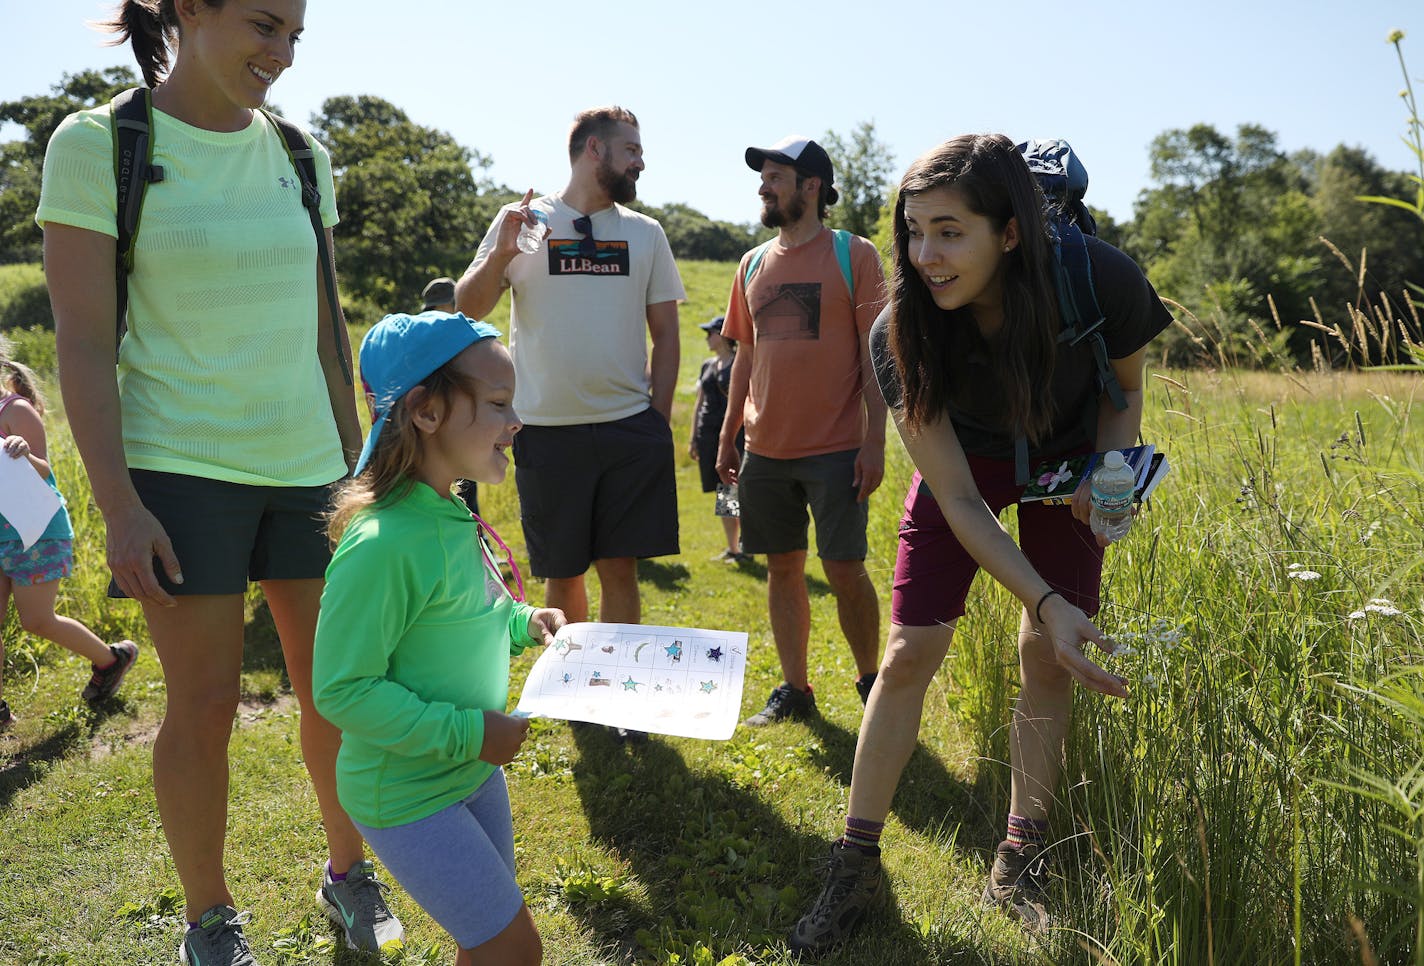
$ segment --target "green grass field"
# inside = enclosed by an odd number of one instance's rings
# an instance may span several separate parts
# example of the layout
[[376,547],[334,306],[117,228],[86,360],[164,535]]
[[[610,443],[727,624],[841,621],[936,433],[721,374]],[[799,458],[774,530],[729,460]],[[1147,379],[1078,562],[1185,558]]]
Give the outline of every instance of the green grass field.
[[[1013,692],[1016,603],[981,575],[952,653],[928,694],[921,745],[904,776],[884,842],[893,899],[830,963],[1424,963],[1424,640],[1421,635],[1424,439],[1411,414],[1421,383],[1416,375],[1173,373],[1151,377],[1143,435],[1167,451],[1175,469],[1129,538],[1108,553],[1102,626],[1136,649],[1113,664],[1133,682],[1133,698],[1117,704],[1080,694],[1055,829],[1061,927],[1039,942],[976,903],[1007,806],[1007,724]],[[860,709],[829,589],[813,565],[811,670],[824,718],[738,734],[724,744],[659,738],[636,750],[539,720],[510,772],[520,882],[540,927],[548,963],[789,963],[781,939],[818,889],[815,866],[843,818]],[[150,648],[114,703],[94,713],[77,702],[88,668],[65,652],[22,634],[12,614],[5,625],[4,693],[22,720],[0,740],[0,963],[166,963],[175,955],[182,903],[155,810],[147,763],[163,702],[163,681]],[[323,854],[318,813],[299,758],[296,723],[268,613],[252,595],[242,708],[233,742],[228,871],[234,894],[255,916],[248,933],[265,964],[355,962],[336,950],[312,899]],[[766,612],[764,569],[711,562],[723,537],[684,448],[704,341],[695,325],[721,310],[733,266],[687,263],[681,386],[675,411],[683,554],[640,566],[646,622],[744,629],[752,641],[744,713],[758,709],[779,678]],[[52,454],[76,524],[79,571],[63,585],[62,609],[107,637],[147,641],[136,604],[104,600],[103,530],[61,415],[48,419]],[[911,467],[892,441],[885,484],[872,501],[869,567],[887,613],[898,513]],[[454,958],[450,940],[397,891],[410,942],[389,962],[442,963]],[[523,559],[513,484],[481,488],[482,507]],[[515,693],[534,658],[515,660]]]

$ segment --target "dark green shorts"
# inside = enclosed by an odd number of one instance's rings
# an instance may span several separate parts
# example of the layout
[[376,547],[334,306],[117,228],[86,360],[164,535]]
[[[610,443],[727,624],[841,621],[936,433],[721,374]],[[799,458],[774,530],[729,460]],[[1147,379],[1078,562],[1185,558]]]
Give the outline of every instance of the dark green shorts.
[[770,458],[747,452],[738,475],[743,551],[750,554],[785,553],[808,549],[808,515],[815,520],[818,556],[824,560],[864,560],[867,554],[868,501],[858,503],[853,478],[858,449],[791,459]]
[[[157,518],[170,539],[184,578],[183,585],[171,584],[155,558],[155,572],[163,589],[174,596],[244,594],[250,581],[323,578],[332,553],[325,532],[324,514],[329,510],[333,484],[310,487],[288,487],[239,484],[185,475],[134,469],[129,472],[142,504]],[[117,598],[127,596],[111,581],[107,595]]]

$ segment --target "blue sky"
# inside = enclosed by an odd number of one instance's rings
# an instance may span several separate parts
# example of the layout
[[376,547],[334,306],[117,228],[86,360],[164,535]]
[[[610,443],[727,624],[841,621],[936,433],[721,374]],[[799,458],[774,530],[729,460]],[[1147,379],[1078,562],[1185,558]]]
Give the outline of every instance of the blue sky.
[[[1205,122],[1228,134],[1249,121],[1276,132],[1281,148],[1328,150],[1341,142],[1366,148],[1386,167],[1409,171],[1400,69],[1386,34],[1400,27],[1419,94],[1424,90],[1424,2],[1372,0],[1360,3],[1265,0],[1207,0],[1195,3],[929,2],[823,0],[817,4],[727,1],[702,4],[626,0],[599,8],[553,0],[499,4],[483,0],[310,0],[296,64],[274,87],[274,102],[303,124],[328,96],[371,93],[397,104],[419,123],[447,130],[461,143],[493,158],[492,177],[513,187],[556,191],[568,177],[565,141],[571,116],[583,107],[616,101],[638,114],[648,157],[639,195],[650,203],[686,202],[716,218],[748,222],[757,216],[756,179],[741,160],[747,144],[767,145],[790,133],[848,132],[868,119],[896,156],[896,177],[915,156],[947,137],[969,131],[1000,130],[1016,138],[1060,136],[1070,139],[1091,173],[1089,200],[1122,220],[1149,179],[1149,144],[1163,130]],[[126,48],[108,48],[85,21],[105,16],[112,4],[98,0],[25,0],[7,12],[7,37],[0,63],[0,100],[43,93],[66,71],[133,62]]]

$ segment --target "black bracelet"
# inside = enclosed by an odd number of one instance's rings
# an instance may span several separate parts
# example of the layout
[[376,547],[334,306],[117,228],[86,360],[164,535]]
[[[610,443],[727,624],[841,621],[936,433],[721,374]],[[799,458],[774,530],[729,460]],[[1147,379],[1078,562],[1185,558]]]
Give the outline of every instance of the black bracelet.
[[1040,597],[1034,609],[1035,616],[1037,623],[1041,625],[1043,621],[1041,614],[1041,608],[1043,603],[1052,596],[1062,596],[1058,591],[1051,589]]

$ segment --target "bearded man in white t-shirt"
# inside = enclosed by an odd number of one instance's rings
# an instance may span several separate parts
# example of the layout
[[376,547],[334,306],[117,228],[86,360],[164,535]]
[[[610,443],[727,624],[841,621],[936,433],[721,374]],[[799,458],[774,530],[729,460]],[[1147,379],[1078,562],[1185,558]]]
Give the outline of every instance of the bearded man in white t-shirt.
[[[561,608],[571,622],[588,619],[585,573],[592,564],[600,582],[600,621],[637,624],[641,616],[636,560],[679,552],[673,442],[669,422],[679,362],[678,302],[686,296],[666,236],[657,221],[623,206],[634,199],[644,160],[637,118],[617,106],[586,110],[576,117],[569,138],[571,177],[563,191],[504,207],[494,220],[456,289],[456,307],[471,318],[484,318],[508,287],[512,294],[510,345],[516,369],[515,409],[526,425],[515,440],[516,481],[532,574],[547,579],[546,606]],[[531,255],[521,251],[517,237],[524,226],[544,226],[543,246]]]

